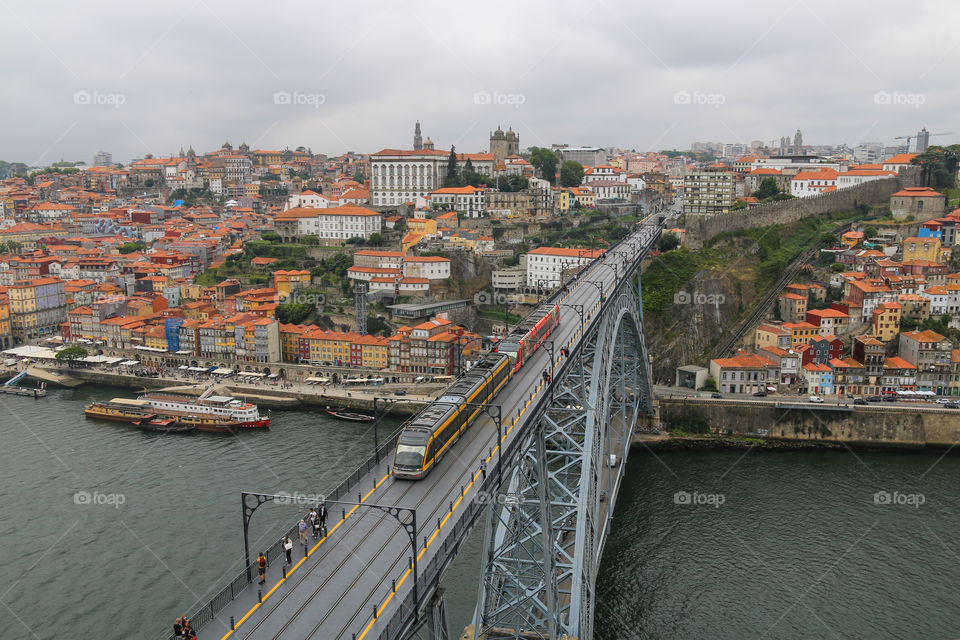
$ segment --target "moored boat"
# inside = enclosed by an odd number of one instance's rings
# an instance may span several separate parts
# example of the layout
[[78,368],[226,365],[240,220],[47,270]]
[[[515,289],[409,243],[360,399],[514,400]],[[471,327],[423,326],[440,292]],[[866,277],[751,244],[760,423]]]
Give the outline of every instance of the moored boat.
[[138,398],[137,402],[143,402],[150,411],[162,416],[172,417],[182,424],[194,426],[198,431],[219,432],[231,432],[243,430],[269,428],[270,418],[260,414],[257,405],[226,396],[212,395],[212,389],[198,397],[162,392],[147,393]]
[[370,415],[347,411],[336,410],[328,407],[326,410],[328,414],[337,418],[350,421],[363,422],[375,421],[374,417]]

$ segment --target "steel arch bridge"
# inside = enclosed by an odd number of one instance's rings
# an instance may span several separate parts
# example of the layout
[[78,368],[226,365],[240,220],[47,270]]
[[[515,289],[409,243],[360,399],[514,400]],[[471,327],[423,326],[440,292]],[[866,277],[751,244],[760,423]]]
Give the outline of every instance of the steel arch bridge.
[[592,639],[595,581],[635,426],[640,415],[652,413],[652,394],[639,298],[632,286],[621,286],[607,303],[597,330],[583,339],[554,381],[552,395],[527,434],[503,494],[488,511],[483,574],[474,625],[476,637],[493,632],[499,637],[556,639],[564,635]]

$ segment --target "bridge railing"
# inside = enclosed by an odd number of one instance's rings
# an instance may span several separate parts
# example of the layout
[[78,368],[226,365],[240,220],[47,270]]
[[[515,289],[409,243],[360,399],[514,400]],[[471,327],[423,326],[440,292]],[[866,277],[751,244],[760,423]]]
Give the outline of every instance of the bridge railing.
[[[191,616],[188,616],[193,630],[199,630],[210,621],[252,583],[248,579],[248,573],[253,576],[257,573],[256,560],[249,567],[245,568],[228,584],[224,587]],[[326,498],[333,501],[348,497],[359,484],[361,478],[377,467],[395,447],[402,428],[398,428],[382,443],[376,451],[359,465],[334,488],[332,492],[325,494]],[[299,517],[292,527],[282,535],[277,540],[265,553],[268,565],[275,561],[283,558],[284,554],[282,546],[284,535],[297,540]],[[170,635],[168,640],[175,640],[176,636]]]

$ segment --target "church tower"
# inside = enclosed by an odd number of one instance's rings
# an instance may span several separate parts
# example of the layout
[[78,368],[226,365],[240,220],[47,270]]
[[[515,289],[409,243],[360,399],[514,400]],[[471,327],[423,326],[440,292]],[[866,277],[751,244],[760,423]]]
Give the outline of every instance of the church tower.
[[519,137],[511,128],[505,133],[498,125],[498,129],[490,134],[489,152],[494,156],[494,167],[502,164],[507,156],[519,154]]
[[421,131],[421,126],[418,120],[415,125],[414,135],[414,139],[413,150],[423,150],[423,145]]
[[798,128],[794,137],[794,149],[793,151],[794,155],[803,155],[803,144],[801,131]]

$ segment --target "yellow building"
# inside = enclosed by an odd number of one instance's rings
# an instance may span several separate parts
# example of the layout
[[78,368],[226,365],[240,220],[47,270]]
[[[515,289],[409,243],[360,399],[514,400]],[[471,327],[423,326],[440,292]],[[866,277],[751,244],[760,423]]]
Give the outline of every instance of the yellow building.
[[38,279],[19,281],[7,288],[12,333],[19,340],[38,338],[59,333],[61,326],[67,319],[67,307],[64,281],[58,278],[46,277]]
[[808,297],[794,293],[786,293],[780,296],[779,303],[780,318],[787,322],[800,322],[805,319],[808,305]]
[[809,344],[810,340],[814,338],[819,338],[819,327],[808,322],[786,322],[782,324],[783,328],[790,330],[792,332],[791,345],[802,344]]
[[903,262],[907,262],[920,259],[932,261],[942,264],[949,255],[949,248],[943,250],[939,238],[927,238],[914,237],[903,240]]
[[[406,222],[408,231],[423,236],[437,235],[437,224],[436,220],[424,217],[416,216],[418,217],[408,218]],[[417,212],[418,214],[422,214],[422,212]]]
[[418,244],[423,238],[423,234],[412,232],[407,232],[402,239],[402,251],[405,253]]
[[570,208],[570,192],[566,189],[560,189],[556,195],[555,204],[555,210],[558,212],[567,212]]
[[895,302],[885,302],[877,305],[873,312],[872,321],[872,333],[879,339],[884,342],[890,341],[896,337],[899,332],[902,308],[900,304]]
[[279,270],[273,272],[274,284],[278,297],[282,300],[289,299],[293,291],[300,289],[309,287],[311,283],[311,276],[309,271],[303,270]]
[[155,349],[161,349],[165,351],[168,349],[168,345],[165,331],[163,326],[151,326],[144,333],[144,346]]
[[8,348],[13,346],[12,324],[11,324],[9,299],[6,293],[6,288],[2,288],[3,292],[0,295],[0,347]]
[[[367,335],[368,336],[357,336],[353,342],[352,353],[356,354],[359,344],[360,358],[360,366],[376,368],[386,368],[388,365],[388,346],[389,342],[387,338]],[[354,354],[352,363],[356,364],[356,356]]]

